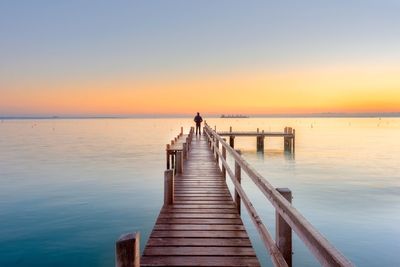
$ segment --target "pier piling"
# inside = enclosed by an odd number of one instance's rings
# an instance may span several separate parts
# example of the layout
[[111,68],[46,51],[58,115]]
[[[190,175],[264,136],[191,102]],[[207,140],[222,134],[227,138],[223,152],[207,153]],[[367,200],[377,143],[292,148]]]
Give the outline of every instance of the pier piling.
[[139,231],[135,233],[131,233],[122,235],[116,242],[116,252],[115,267],[140,267],[140,236]]

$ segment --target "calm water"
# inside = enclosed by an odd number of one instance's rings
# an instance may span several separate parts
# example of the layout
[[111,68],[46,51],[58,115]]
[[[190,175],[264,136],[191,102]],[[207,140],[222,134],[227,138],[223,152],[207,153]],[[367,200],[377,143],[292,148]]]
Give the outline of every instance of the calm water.
[[[137,230],[142,233],[142,248],[146,242],[162,203],[163,172],[165,167],[164,145],[179,132],[180,125],[187,129],[191,124],[191,119],[85,119],[81,120],[3,120],[0,124],[0,266],[114,266],[114,243],[120,234]],[[276,187],[289,187],[294,194],[293,205],[341,251],[358,266],[400,266],[400,118],[349,118],[333,119],[309,118],[305,119],[291,118],[281,119],[255,118],[251,119],[208,119],[209,124],[223,130],[228,130],[230,125],[239,130],[261,129],[279,131],[285,126],[296,127],[297,143],[295,156],[282,152],[283,142],[280,138],[265,139],[265,154],[255,152],[255,138],[236,138],[236,147],[241,149],[245,158]],[[248,178],[244,177],[244,186],[272,233],[274,233],[274,211],[270,204],[258,191]],[[295,237],[294,250],[294,261],[296,266],[318,266],[302,243]],[[260,258],[266,267],[271,264],[249,218],[244,213],[244,221]]]

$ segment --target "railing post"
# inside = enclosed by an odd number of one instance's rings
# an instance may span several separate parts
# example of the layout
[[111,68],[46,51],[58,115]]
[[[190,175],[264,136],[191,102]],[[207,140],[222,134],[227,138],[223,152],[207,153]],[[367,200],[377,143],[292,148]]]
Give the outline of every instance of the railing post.
[[215,151],[216,149],[215,153],[217,166],[219,163],[219,156],[217,152],[218,150],[219,152],[219,141],[220,140],[216,139],[216,146]]
[[164,205],[172,205],[174,200],[174,171],[171,169],[169,169],[164,172]]
[[175,166],[176,168],[176,172],[181,174],[182,172],[183,174],[183,152],[181,151],[177,151],[176,154],[176,162]]
[[170,167],[170,154],[169,152],[170,146],[168,143],[166,146],[166,168],[169,169]]
[[[281,217],[276,210],[276,244],[278,248],[282,254],[285,260],[289,267],[293,266],[292,265],[292,230],[285,220]],[[292,192],[287,188],[277,188],[277,190],[290,204],[292,201]]]
[[284,151],[288,151],[290,150],[289,145],[289,139],[286,135],[288,134],[288,127],[285,127],[284,130],[284,135],[285,133],[284,140]]
[[140,267],[140,232],[132,233],[122,235],[116,242],[116,250],[115,267]]
[[294,154],[295,150],[295,129],[293,129],[293,133],[292,144],[292,151]]
[[[222,156],[225,161],[226,161],[226,149],[224,145],[222,147]],[[222,170],[223,176],[226,180],[226,169],[224,164],[222,164]],[[226,141],[225,137],[223,140],[226,142]]]
[[[235,178],[236,180],[240,185],[241,181],[241,168],[238,162],[235,159]],[[241,212],[241,200],[240,196],[235,188],[234,200],[236,205],[237,210],[240,216]],[[235,151],[240,155],[241,153],[240,149]]]
[[230,135],[229,140],[230,145],[233,149],[234,147],[234,142],[235,136]]
[[182,145],[183,151],[182,149],[183,155],[183,157],[186,161],[187,157],[187,143],[183,143]]

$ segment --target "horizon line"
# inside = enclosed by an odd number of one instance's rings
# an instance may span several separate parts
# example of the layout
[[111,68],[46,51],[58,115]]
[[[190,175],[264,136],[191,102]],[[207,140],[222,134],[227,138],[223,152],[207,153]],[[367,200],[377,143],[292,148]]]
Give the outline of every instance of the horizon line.
[[[274,118],[291,118],[289,117],[298,118],[316,117],[329,118],[354,117],[364,118],[371,117],[400,117],[400,112],[322,112],[318,113],[292,113],[270,114],[229,113],[230,114],[210,114],[204,113],[204,117],[218,118],[222,115],[242,115],[249,116],[249,118],[261,118],[265,117]],[[102,114],[90,115],[85,114],[79,115],[70,115],[64,114],[66,115],[0,115],[0,120],[23,119],[109,119],[150,118],[187,118],[195,115],[183,114],[127,114],[129,115],[119,114],[106,115]]]

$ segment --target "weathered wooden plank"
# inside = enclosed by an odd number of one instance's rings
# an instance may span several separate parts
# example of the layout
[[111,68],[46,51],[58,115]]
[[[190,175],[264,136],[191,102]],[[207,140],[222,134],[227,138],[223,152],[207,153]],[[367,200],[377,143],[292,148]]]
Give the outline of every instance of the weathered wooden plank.
[[205,231],[197,230],[187,231],[169,230],[171,231],[154,230],[151,235],[153,237],[167,237],[171,238],[176,237],[187,237],[192,238],[199,237],[203,238],[207,237],[214,238],[248,238],[247,232],[243,231]]
[[177,195],[180,197],[185,197],[185,196],[190,197],[194,197],[196,196],[201,197],[210,196],[208,197],[217,196],[230,196],[230,192],[228,191],[217,191],[213,192],[207,191],[198,191],[200,190],[194,191],[189,191],[177,190],[179,191],[175,191],[175,195]]
[[213,219],[193,218],[181,218],[177,219],[165,218],[159,218],[156,223],[163,224],[237,224],[242,225],[242,223],[241,219]]
[[144,255],[149,256],[205,256],[249,256],[256,257],[255,253],[253,249],[248,247],[209,247],[211,246],[203,247],[184,247],[179,246],[175,247],[153,247],[149,248],[145,251]]
[[225,203],[227,204],[217,205],[198,204],[192,205],[194,204],[174,204],[173,208],[179,209],[183,208],[188,209],[234,209],[235,207],[233,203]]
[[260,265],[256,257],[224,257],[210,256],[206,257],[202,256],[160,256],[158,257],[144,257],[142,261],[142,266],[230,266],[234,267],[241,266],[245,266],[249,267],[254,266],[260,266]]
[[221,200],[222,201],[228,201],[232,198],[231,197],[227,195],[228,196],[194,196],[190,197],[188,196],[184,197],[180,197],[176,196],[175,199],[177,201],[215,201],[213,200],[217,201]]
[[217,247],[215,246],[242,247],[250,247],[251,245],[250,240],[245,238],[231,238],[227,239],[223,238],[157,238],[153,237],[148,240],[147,247],[156,246],[191,246],[195,247],[198,246],[202,247],[206,246],[210,246]]
[[162,213],[228,213],[235,214],[237,213],[236,209],[232,208],[233,209],[195,209],[191,208],[185,209],[179,209],[173,208],[175,209],[163,209]]
[[154,230],[193,230],[214,231],[218,231],[216,230],[223,231],[236,231],[241,230],[239,231],[244,231],[245,229],[243,225],[201,225],[181,224],[156,224],[154,228]]
[[188,204],[202,204],[217,205],[230,203],[228,201],[220,200],[176,200],[178,201],[174,201],[174,203],[179,204],[185,203]]
[[208,214],[202,213],[203,214],[191,213],[161,213],[158,218],[160,219],[165,218],[171,219],[174,218],[196,218],[209,219],[213,218],[220,219],[230,219],[239,218],[241,217],[237,214],[211,214],[213,213]]

